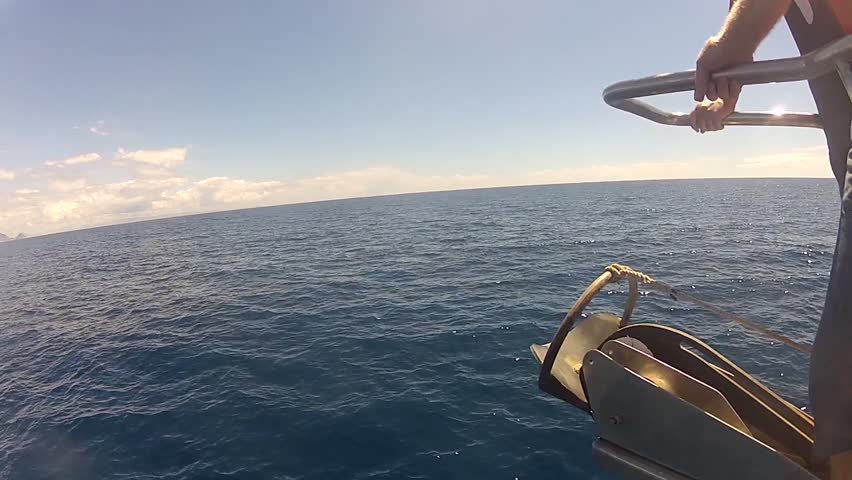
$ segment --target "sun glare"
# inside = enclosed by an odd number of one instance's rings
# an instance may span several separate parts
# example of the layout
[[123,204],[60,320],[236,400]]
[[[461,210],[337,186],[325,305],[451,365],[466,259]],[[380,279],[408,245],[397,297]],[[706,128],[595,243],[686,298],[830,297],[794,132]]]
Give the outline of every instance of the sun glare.
[[784,106],[780,105],[773,107],[769,112],[773,115],[778,116],[783,115],[785,112],[786,114]]

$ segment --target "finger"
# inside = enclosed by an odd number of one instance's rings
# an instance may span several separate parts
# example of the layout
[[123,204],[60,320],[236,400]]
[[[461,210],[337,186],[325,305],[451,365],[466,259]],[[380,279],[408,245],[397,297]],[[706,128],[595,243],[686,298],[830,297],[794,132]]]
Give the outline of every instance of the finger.
[[704,134],[707,130],[706,119],[702,117],[701,117],[697,119],[697,125],[700,133]]
[[706,130],[709,132],[716,131],[717,129],[717,119],[716,115],[710,115],[706,120]]
[[712,121],[712,131],[718,131],[722,130],[722,120],[719,118],[714,118]]
[[726,102],[731,99],[730,94],[729,88],[729,84],[728,80],[724,78],[720,78],[714,82],[717,94],[719,98]]
[[695,132],[699,132],[697,124],[696,113],[694,109],[689,115],[689,122],[691,127]]
[[707,90],[706,97],[710,100],[715,102],[718,98],[715,82],[711,80],[707,84]]
[[696,69],[695,80],[695,85],[694,100],[698,102],[702,101],[706,95],[709,78],[709,74],[706,69],[701,66],[702,65],[697,65]]
[[741,81],[731,80],[730,83],[730,88],[731,100],[735,103],[738,99],[742,90],[743,85]]

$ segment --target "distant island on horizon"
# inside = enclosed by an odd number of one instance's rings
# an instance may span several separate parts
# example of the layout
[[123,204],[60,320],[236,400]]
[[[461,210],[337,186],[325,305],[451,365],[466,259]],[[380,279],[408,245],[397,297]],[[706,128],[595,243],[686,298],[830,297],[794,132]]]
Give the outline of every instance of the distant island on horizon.
[[9,241],[20,240],[28,237],[27,236],[27,235],[23,233],[19,233],[19,234],[13,237],[8,236],[2,233],[0,233],[0,242],[5,242]]

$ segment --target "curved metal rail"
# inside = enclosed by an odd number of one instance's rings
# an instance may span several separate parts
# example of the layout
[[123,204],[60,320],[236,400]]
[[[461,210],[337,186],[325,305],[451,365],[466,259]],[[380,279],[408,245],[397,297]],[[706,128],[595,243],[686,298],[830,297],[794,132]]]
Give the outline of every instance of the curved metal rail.
[[[756,62],[736,67],[714,74],[712,78],[727,78],[748,85],[800,81],[813,79],[836,70],[841,71],[841,77],[852,97],[852,87],[847,65],[852,61],[852,34],[804,55],[798,57]],[[658,75],[615,83],[606,88],[603,93],[603,99],[610,106],[664,125],[690,126],[688,114],[663,111],[637,98],[694,90],[695,70],[681,72]],[[781,126],[823,128],[818,115],[803,113],[750,113],[734,112],[723,121],[724,125]]]

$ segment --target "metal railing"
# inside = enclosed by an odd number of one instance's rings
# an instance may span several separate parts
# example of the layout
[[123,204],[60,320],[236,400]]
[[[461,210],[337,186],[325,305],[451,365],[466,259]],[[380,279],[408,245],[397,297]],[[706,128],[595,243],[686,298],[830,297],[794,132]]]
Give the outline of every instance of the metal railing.
[[[714,74],[712,78],[726,78],[739,81],[744,85],[763,84],[809,80],[837,70],[852,99],[852,73],[849,66],[852,61],[852,34],[804,55],[797,57],[757,62],[736,67]],[[615,83],[606,88],[603,93],[603,99],[608,105],[664,125],[690,126],[689,114],[662,111],[637,98],[694,90],[695,72],[691,70],[681,72],[658,75]],[[817,114],[795,113],[750,113],[734,112],[723,121],[723,125],[783,126],[821,128],[821,122]]]

